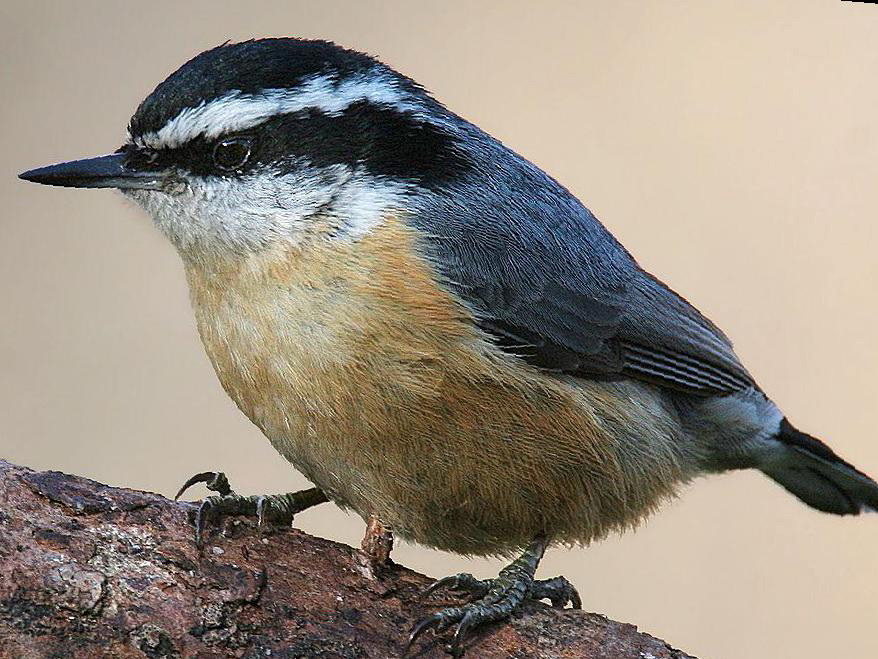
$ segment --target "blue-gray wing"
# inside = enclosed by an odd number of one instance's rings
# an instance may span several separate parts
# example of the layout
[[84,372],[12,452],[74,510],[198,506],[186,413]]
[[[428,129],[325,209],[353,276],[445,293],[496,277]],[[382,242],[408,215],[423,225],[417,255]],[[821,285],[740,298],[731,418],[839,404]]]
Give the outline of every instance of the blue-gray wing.
[[479,176],[422,200],[412,220],[425,237],[425,243],[446,284],[473,312],[479,324],[506,350],[539,367],[589,377],[631,377],[697,395],[721,395],[755,386],[752,378],[738,360],[727,337],[689,303],[640,268],[630,255],[576,198],[540,170],[493,141],[486,145],[498,151]]

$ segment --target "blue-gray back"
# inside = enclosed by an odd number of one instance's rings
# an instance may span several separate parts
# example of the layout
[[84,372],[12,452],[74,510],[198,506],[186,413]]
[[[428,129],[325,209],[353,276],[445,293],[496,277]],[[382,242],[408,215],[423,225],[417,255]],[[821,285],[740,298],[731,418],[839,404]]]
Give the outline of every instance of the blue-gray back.
[[481,326],[505,348],[536,366],[591,377],[631,377],[699,395],[722,394],[754,386],[753,380],[735,356],[729,339],[695,308],[643,269],[587,208],[551,177],[476,127],[455,117],[446,127],[458,134],[457,145],[476,166],[472,173],[418,198],[413,223],[424,233],[426,245],[450,288],[471,308]]

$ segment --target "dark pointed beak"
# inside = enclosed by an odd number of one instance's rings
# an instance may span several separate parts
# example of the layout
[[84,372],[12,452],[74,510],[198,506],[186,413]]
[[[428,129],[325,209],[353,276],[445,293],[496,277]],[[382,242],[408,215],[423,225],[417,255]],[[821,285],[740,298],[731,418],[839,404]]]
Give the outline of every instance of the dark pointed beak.
[[125,153],[114,153],[108,155],[62,163],[29,170],[19,175],[20,179],[48,185],[83,188],[107,188],[160,190],[167,173],[160,171],[138,170],[125,167]]

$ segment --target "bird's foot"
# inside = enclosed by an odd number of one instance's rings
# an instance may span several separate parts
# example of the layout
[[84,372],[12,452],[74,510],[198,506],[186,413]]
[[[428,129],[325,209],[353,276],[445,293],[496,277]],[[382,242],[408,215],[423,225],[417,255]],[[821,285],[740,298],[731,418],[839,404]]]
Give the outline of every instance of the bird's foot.
[[292,493],[269,495],[239,495],[232,490],[224,473],[220,472],[203,472],[190,477],[174,497],[176,501],[190,486],[203,482],[209,490],[219,493],[203,499],[195,514],[195,541],[198,546],[202,545],[207,522],[228,516],[247,516],[256,517],[258,527],[262,528],[268,524],[279,526],[290,526],[296,513],[328,500],[323,492],[316,487]]
[[410,633],[408,648],[429,628],[438,633],[456,625],[451,642],[445,649],[455,657],[462,656],[464,643],[469,632],[477,627],[508,618],[528,599],[550,599],[553,606],[563,608],[568,602],[575,608],[581,608],[580,598],[574,587],[563,577],[537,581],[534,576],[538,564],[545,550],[546,539],[537,539],[521,557],[502,570],[496,579],[480,580],[467,573],[460,574],[438,580],[425,591],[425,596],[443,588],[466,592],[476,599],[466,604],[441,610],[419,622]]
[[[527,599],[539,600],[548,599],[554,608],[565,608],[569,603],[573,609],[581,609],[581,600],[577,590],[565,577],[560,576],[549,579],[534,580],[527,594]],[[494,585],[497,580],[493,579],[480,580],[468,573],[461,573],[437,580],[424,591],[425,596],[437,591],[444,589],[468,595],[474,600],[485,597]]]

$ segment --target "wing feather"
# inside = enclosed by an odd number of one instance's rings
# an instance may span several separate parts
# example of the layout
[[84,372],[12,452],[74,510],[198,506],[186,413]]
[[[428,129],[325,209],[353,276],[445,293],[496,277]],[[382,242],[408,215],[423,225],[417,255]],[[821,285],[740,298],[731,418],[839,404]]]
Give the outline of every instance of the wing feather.
[[475,162],[475,174],[447,189],[419,198],[410,219],[424,237],[424,248],[448,288],[471,309],[478,323],[503,349],[538,367],[586,377],[630,377],[698,396],[722,395],[757,386],[736,356],[727,337],[688,302],[643,269],[580,201],[545,173],[469,123],[456,124],[463,156]]

